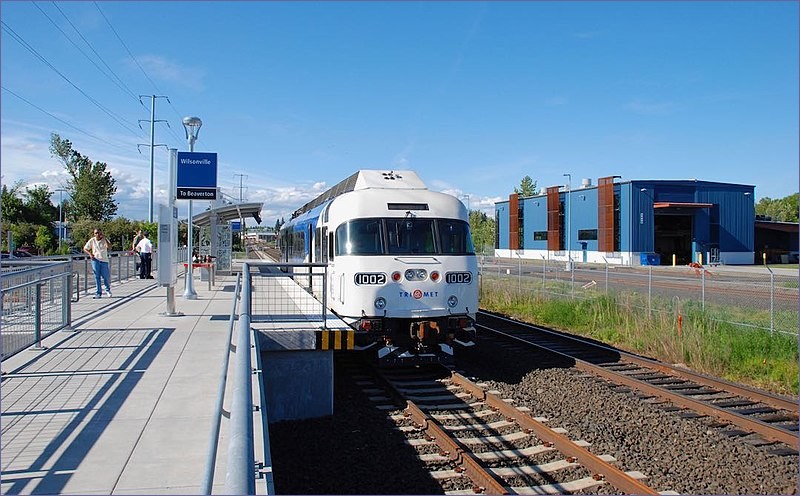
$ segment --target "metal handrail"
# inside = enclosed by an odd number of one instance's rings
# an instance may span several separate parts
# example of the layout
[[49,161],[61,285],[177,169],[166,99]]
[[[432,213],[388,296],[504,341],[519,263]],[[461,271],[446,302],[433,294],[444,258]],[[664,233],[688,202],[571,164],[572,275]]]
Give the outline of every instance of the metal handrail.
[[228,367],[231,350],[233,332],[237,301],[240,297],[241,273],[237,278],[232,307],[229,322],[228,336],[226,342],[226,351],[221,369],[221,374],[212,429],[209,439],[209,448],[206,461],[204,476],[201,487],[201,493],[207,495],[211,495],[213,483],[220,429],[227,378]]
[[239,328],[236,347],[236,358],[234,366],[234,383],[232,394],[230,425],[230,436],[228,448],[228,460],[225,487],[225,494],[255,494],[255,462],[254,458],[252,384],[251,351],[251,280],[249,263],[244,263],[242,269],[242,298],[239,316]]

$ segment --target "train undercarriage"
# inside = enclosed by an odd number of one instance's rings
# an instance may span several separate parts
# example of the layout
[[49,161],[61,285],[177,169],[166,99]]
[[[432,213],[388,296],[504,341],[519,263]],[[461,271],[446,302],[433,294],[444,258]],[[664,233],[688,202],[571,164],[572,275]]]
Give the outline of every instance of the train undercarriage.
[[392,319],[365,317],[352,323],[356,330],[355,339],[355,349],[370,354],[381,367],[397,367],[436,363],[446,365],[453,365],[457,348],[474,346],[475,329],[473,320],[467,316],[452,316],[442,318],[425,320],[409,319]]

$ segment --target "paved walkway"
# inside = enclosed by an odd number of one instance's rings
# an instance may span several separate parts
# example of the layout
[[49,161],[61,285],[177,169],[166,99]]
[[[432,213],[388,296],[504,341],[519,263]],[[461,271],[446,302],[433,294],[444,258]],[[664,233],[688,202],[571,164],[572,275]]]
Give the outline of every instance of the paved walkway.
[[[194,279],[198,300],[184,300],[182,279],[176,291],[176,309],[185,315],[177,317],[158,315],[166,311],[166,288],[158,287],[154,280],[135,279],[112,286],[114,298],[83,298],[73,307],[73,331],[60,331],[46,338],[44,351],[26,350],[2,362],[2,436],[0,440],[1,490],[2,494],[200,494],[223,357],[229,351],[226,342],[236,278],[218,276],[211,292],[205,282]],[[218,463],[213,492],[220,493],[224,484],[224,463]],[[219,460],[224,458],[226,425],[223,421]]]

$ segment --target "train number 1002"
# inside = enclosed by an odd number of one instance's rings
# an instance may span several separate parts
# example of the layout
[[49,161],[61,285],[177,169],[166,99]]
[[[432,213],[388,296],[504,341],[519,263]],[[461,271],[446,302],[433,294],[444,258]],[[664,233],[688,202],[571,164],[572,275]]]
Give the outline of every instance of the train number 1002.
[[448,272],[445,277],[446,283],[451,284],[470,284],[472,281],[472,276],[471,272]]
[[355,273],[355,285],[384,285],[386,282],[386,275],[383,273]]

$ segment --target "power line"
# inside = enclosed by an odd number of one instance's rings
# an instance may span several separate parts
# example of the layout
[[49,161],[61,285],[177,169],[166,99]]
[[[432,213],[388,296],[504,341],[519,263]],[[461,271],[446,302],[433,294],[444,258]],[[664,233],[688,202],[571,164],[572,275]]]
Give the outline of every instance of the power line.
[[97,52],[89,41],[84,37],[80,31],[60,8],[55,2],[51,2],[54,6],[83,41],[114,77],[110,76],[69,37],[44,11],[44,10],[35,3],[34,4],[67,39],[102,73],[110,80],[122,90],[127,93],[140,104],[142,103],[137,99],[135,94],[105,61],[101,55]]
[[153,81],[149,76],[144,69],[139,63],[135,56],[130,51],[125,43],[116,31],[113,26],[105,15],[100,8],[95,0],[94,4],[97,9],[119,41],[123,46],[129,55],[139,68],[148,80],[159,93],[163,93]]
[[74,83],[54,66],[19,35],[3,21],[0,20],[3,29],[13,38],[42,62],[66,81],[110,117],[127,130],[135,135],[139,135],[136,131],[125,124],[122,117],[117,115],[92,97]]
[[[114,28],[110,21],[102,11],[96,1],[93,3],[104,19],[113,33],[124,48],[130,57],[139,68],[146,78],[151,83],[158,93],[162,93],[154,81],[149,76],[145,70],[132,53],[121,37]],[[170,126],[169,131],[179,143],[183,141]],[[170,106],[176,114],[179,121],[182,121],[182,117],[177,111],[171,102],[167,100]]]
[[26,103],[56,120],[81,133],[89,137],[119,149],[122,150],[127,150],[119,145],[93,135],[92,134],[81,129],[58,117],[36,105],[14,92],[4,86],[0,85],[2,89]]

